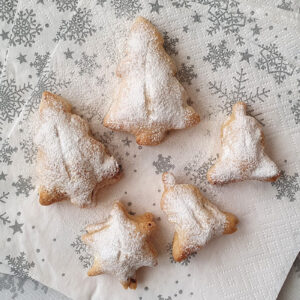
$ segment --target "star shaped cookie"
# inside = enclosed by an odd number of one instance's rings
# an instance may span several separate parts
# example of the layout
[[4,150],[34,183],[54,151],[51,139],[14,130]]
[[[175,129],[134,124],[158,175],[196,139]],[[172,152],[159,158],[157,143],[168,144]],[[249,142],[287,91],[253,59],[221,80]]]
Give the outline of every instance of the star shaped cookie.
[[88,272],[88,276],[95,276],[104,273],[110,274],[116,276],[121,283],[126,288],[135,289],[137,285],[136,270],[143,266],[147,266],[151,267],[157,265],[157,253],[150,241],[150,236],[156,225],[153,220],[153,215],[150,213],[146,213],[140,216],[133,216],[129,215],[124,207],[120,202],[115,202],[109,218],[106,222],[88,226],[86,229],[88,233],[82,236],[82,240],[90,247],[94,254],[94,264]]
[[175,261],[179,262],[185,259],[192,253],[197,251],[213,238],[221,235],[234,233],[237,229],[236,227],[238,220],[233,214],[219,210],[216,206],[206,199],[200,192],[198,188],[190,184],[176,184],[174,175],[170,173],[164,173],[162,178],[164,186],[164,191],[161,200],[161,208],[166,215],[169,222],[173,223],[175,227],[175,231],[173,241],[173,256]]
[[212,184],[221,184],[246,180],[275,181],[280,175],[280,171],[276,165],[265,152],[264,147],[264,143],[265,141],[261,125],[253,117],[246,115],[246,104],[242,102],[237,102],[233,107],[232,115],[226,120],[222,126],[221,133],[221,142],[222,148],[220,156],[215,165],[211,167],[207,174],[208,181]]

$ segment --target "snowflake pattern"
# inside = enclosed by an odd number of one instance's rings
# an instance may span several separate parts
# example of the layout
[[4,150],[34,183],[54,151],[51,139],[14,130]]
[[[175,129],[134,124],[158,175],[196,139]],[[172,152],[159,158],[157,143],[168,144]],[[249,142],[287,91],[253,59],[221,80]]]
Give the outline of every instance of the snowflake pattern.
[[86,39],[91,36],[96,32],[96,28],[92,21],[92,14],[91,9],[83,8],[78,8],[75,13],[69,21],[63,20],[54,40],[56,42],[61,39],[65,41],[67,40],[72,41],[74,40],[75,44],[81,45],[86,42]]
[[293,175],[289,175],[284,172],[286,171],[282,171],[281,175],[276,181],[271,183],[276,189],[277,191],[276,199],[281,199],[285,197],[289,199],[292,202],[296,200],[296,193],[300,191],[300,186],[298,178],[299,176],[297,172]]
[[9,192],[2,192],[2,195],[0,197],[0,202],[2,203],[6,203],[5,199],[6,201],[8,198]]
[[27,289],[28,291],[29,289],[32,294],[32,289],[36,291],[40,287],[41,290],[46,294],[48,291],[48,287],[28,277],[29,278],[21,278],[6,274],[0,274],[0,291],[3,290],[8,290],[11,294],[11,298],[13,299],[17,298],[20,294],[24,294],[25,290],[24,288],[26,284],[27,285]]
[[212,95],[217,95],[220,100],[221,98],[221,104],[218,104],[218,109],[219,109],[216,113],[220,111],[224,112],[228,115],[230,114],[232,109],[232,105],[238,101],[242,101],[250,105],[258,101],[263,102],[267,98],[270,91],[265,88],[261,88],[257,87],[255,92],[247,92],[247,88],[245,84],[249,79],[246,77],[247,73],[245,73],[242,67],[240,72],[237,72],[237,76],[233,77],[234,84],[232,90],[227,90],[229,89],[223,87],[223,83],[222,81],[218,83],[215,81],[213,82],[209,81],[209,89]]
[[75,251],[75,253],[79,256],[78,258],[84,268],[90,268],[92,264],[92,255],[91,255],[87,252],[88,250],[88,246],[82,242],[81,237],[79,234],[74,241],[74,242],[71,243],[71,247],[73,247]]
[[296,67],[293,64],[289,63],[287,59],[282,56],[278,49],[277,45],[272,43],[268,46],[264,45],[260,45],[261,50],[260,53],[260,57],[256,63],[256,67],[260,70],[266,70],[268,74],[271,74],[275,80],[276,83],[279,84],[283,83],[285,79],[293,74]]
[[277,5],[277,9],[278,8],[289,11],[293,11],[292,6],[292,1],[282,0],[280,4]]
[[13,153],[17,152],[18,148],[17,147],[13,147],[9,144],[7,140],[5,140],[2,145],[0,149],[0,163],[4,163],[11,166],[12,162],[11,158]]
[[22,194],[28,197],[31,190],[34,190],[34,186],[32,184],[32,177],[30,176],[26,178],[25,178],[21,175],[19,175],[17,181],[12,183],[12,187],[13,185],[16,189],[16,195],[18,196]]
[[[300,99],[298,99],[296,103],[291,107],[291,110],[294,116],[295,122],[296,124],[300,124]],[[292,103],[292,101],[289,102]]]
[[182,63],[180,68],[177,73],[177,76],[178,80],[182,83],[186,83],[191,86],[193,78],[194,79],[197,78],[197,74],[194,71],[194,65],[188,65],[184,63]]
[[23,44],[26,48],[28,46],[30,47],[35,43],[35,39],[37,35],[40,35],[42,28],[41,24],[38,24],[35,18],[37,16],[36,15],[31,8],[31,10],[25,9],[26,10],[22,10],[17,13],[18,15],[16,19],[12,28],[12,32],[10,40],[10,44],[14,46]]
[[203,60],[208,62],[212,64],[213,68],[212,67],[212,71],[216,71],[223,66],[227,68],[231,67],[230,60],[231,56],[235,55],[235,50],[230,50],[226,48],[226,41],[222,40],[220,44],[216,45],[211,44],[210,42],[207,46],[209,50],[208,55],[203,57]]
[[79,75],[85,75],[83,74],[93,75],[93,74],[96,69],[101,67],[96,61],[97,55],[95,54],[88,56],[84,51],[81,55],[81,57],[79,60],[75,60],[75,66],[76,64],[79,68]]
[[14,79],[6,79],[1,82],[0,89],[0,120],[4,121],[11,122],[17,117],[18,117],[22,109],[24,102],[23,96],[25,92],[27,92],[33,88],[30,83],[25,84],[22,86],[17,86]]
[[78,0],[52,0],[55,1],[57,9],[61,12],[65,12],[69,10],[70,11],[75,11],[77,7],[78,3]]
[[176,51],[176,46],[179,41],[179,39],[178,38],[174,38],[170,37],[167,31],[166,31],[164,32],[163,33],[164,43],[164,47],[166,51],[169,55],[177,55],[178,53],[177,49]]
[[[5,257],[6,263],[10,268],[10,270],[15,277],[8,275],[0,274],[0,290],[5,289],[9,290],[12,294],[13,299],[17,297],[19,293],[24,294],[24,286],[26,281],[30,279],[29,274],[30,270],[35,267],[35,263],[27,260],[24,252],[21,252],[19,256],[14,257],[10,255]],[[37,281],[36,283],[37,287],[39,284]]]
[[16,12],[18,1],[19,0],[0,0],[0,20],[2,21],[6,21],[7,23],[8,24],[13,23],[14,17]]
[[48,72],[49,71],[43,71],[41,76],[39,78],[38,82],[33,91],[29,99],[25,105],[24,110],[24,120],[28,119],[31,114],[38,108],[42,95],[42,94],[45,90],[49,91],[53,93],[58,93],[58,90],[64,87],[66,88],[70,84],[70,80],[58,80],[57,77],[56,72],[52,71]]
[[168,298],[163,297],[161,294],[157,296],[158,300],[172,300],[171,296],[166,297]]
[[206,176],[209,169],[216,161],[216,157],[209,157],[206,161],[201,164],[198,162],[202,161],[202,157],[201,152],[200,154],[196,154],[192,162],[189,162],[185,168],[184,166],[185,175],[189,177],[189,178],[193,184],[198,186],[203,192],[206,192],[207,186],[207,180]]
[[190,263],[192,258],[196,256],[197,253],[196,252],[192,253],[184,260],[180,262],[176,262],[173,257],[172,252],[172,243],[168,243],[167,246],[167,251],[169,258],[170,262],[173,264],[179,264],[183,266],[188,266]]
[[35,68],[37,72],[36,75],[39,76],[43,73],[42,72],[47,65],[49,61],[50,55],[49,51],[48,53],[47,51],[44,55],[36,53],[34,53],[35,59],[34,61],[30,63],[30,66]]
[[142,5],[141,5],[139,0],[112,0],[111,3],[114,8],[116,17],[119,18],[125,17],[128,20],[133,19],[136,15],[138,13],[142,10]]
[[23,150],[25,162],[32,165],[35,160],[37,153],[37,148],[34,143],[32,139],[30,138],[28,139],[24,139],[20,142],[20,146],[21,150]]
[[9,216],[5,214],[7,213],[5,212],[1,214],[0,215],[0,221],[2,221],[2,224],[5,225],[10,223],[12,221],[9,220]]
[[170,171],[170,170],[175,168],[175,165],[171,164],[171,156],[164,157],[161,153],[160,155],[159,153],[157,161],[154,161],[152,164],[156,169],[155,173],[158,174]]
[[[192,3],[199,2],[196,0],[171,0],[173,6],[175,6],[177,8],[191,8],[192,4]],[[201,1],[201,0],[199,1],[200,3]]]

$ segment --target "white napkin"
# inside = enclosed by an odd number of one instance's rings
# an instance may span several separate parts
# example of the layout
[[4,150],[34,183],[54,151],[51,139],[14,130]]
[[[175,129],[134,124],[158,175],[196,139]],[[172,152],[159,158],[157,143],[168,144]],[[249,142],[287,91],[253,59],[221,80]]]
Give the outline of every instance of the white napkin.
[[[0,239],[0,271],[33,278],[75,299],[254,299],[275,299],[300,248],[299,224],[300,173],[299,146],[300,133],[299,106],[299,35],[297,6],[279,7],[281,3],[225,0],[221,1],[153,1],[74,1],[77,7],[60,12],[58,8],[61,0],[33,5],[38,23],[44,24],[44,15],[48,16],[49,29],[43,39],[37,36],[32,47],[10,46],[9,53],[37,53],[43,56],[48,50],[50,58],[32,82],[27,75],[37,73],[34,65],[30,66],[30,60],[22,65],[11,55],[3,71],[8,78],[15,78],[17,86],[31,81],[33,85],[21,106],[22,112],[13,117],[13,123],[3,122],[0,149],[0,213],[3,233]],[[198,126],[187,130],[171,132],[162,144],[154,147],[139,147],[130,134],[111,132],[103,127],[101,121],[112,100],[112,93],[118,82],[114,74],[117,63],[123,53],[124,42],[133,18],[139,14],[152,21],[165,36],[166,47],[178,66],[178,77],[190,95],[192,105],[200,114],[202,120]],[[34,114],[28,108],[37,108],[43,89],[59,93],[70,101],[76,112],[88,120],[94,135],[102,141],[122,165],[124,175],[120,182],[100,192],[96,208],[80,209],[67,202],[57,203],[45,208],[39,205],[34,173],[35,151],[32,141],[31,119]],[[120,198],[132,213],[153,212],[157,219],[158,229],[153,240],[159,252],[159,265],[154,268],[144,268],[138,271],[138,290],[124,290],[116,278],[106,275],[89,278],[86,273],[92,259],[79,238],[87,224],[106,220],[113,202]],[[166,220],[159,207],[162,190],[161,175],[163,171],[172,171],[179,181],[196,184],[207,197],[221,208],[238,216],[240,223],[235,234],[219,238],[211,242],[197,254],[179,265],[171,259],[170,246],[174,229]],[[210,186],[206,180],[206,172],[220,150],[219,134],[221,124],[237,99],[249,103],[249,112],[264,125],[267,152],[284,172],[275,184],[260,182],[244,182],[218,187]],[[5,85],[2,77],[1,92]]]

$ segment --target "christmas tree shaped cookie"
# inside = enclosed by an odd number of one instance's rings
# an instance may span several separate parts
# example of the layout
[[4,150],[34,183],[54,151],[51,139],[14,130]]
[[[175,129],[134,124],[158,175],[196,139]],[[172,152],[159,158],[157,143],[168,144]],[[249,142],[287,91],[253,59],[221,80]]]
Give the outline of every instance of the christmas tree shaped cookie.
[[119,167],[117,161],[111,156],[107,154],[104,146],[90,135],[88,123],[78,116],[71,113],[71,105],[63,98],[48,92],[44,92],[41,100],[39,112],[39,124],[35,138],[35,142],[38,148],[37,166],[37,170],[39,185],[39,200],[42,205],[48,205],[62,200],[69,199],[72,203],[82,207],[88,206],[92,201],[98,189],[119,179]]
[[174,175],[170,173],[164,173],[162,178],[164,186],[164,190],[161,201],[161,208],[167,216],[168,221],[175,225],[175,232],[173,240],[173,254],[174,260],[179,262],[187,258],[189,255],[203,247],[207,242],[213,238],[221,235],[234,233],[237,229],[236,227],[238,220],[233,214],[221,211],[201,194],[198,188],[190,184],[176,184]]
[[129,132],[136,136],[136,142],[141,145],[155,145],[160,143],[168,131],[174,129],[182,129],[195,125],[200,121],[200,117],[191,106],[187,105],[188,94],[176,78],[176,67],[174,63],[165,51],[163,47],[163,38],[156,28],[147,20],[139,16],[132,26],[127,43],[126,56],[119,65],[117,71],[117,76],[121,77],[121,83],[116,91],[114,101],[103,121],[104,126],[116,130]]
[[266,181],[274,181],[280,176],[280,171],[276,165],[267,155],[264,150],[264,137],[261,126],[253,117],[246,115],[246,104],[242,102],[238,102],[233,106],[233,110],[232,114],[224,123],[221,130],[221,140],[222,148],[220,156],[215,165],[211,167],[207,174],[208,181],[212,184],[221,184],[246,180],[251,179]]
[[157,263],[157,253],[150,242],[150,236],[156,225],[153,221],[153,215],[150,213],[146,213],[140,216],[132,216],[128,214],[124,207],[120,202],[115,202],[109,218],[106,222],[88,226],[87,231],[88,233],[82,236],[82,240],[91,248],[94,253],[94,264],[88,272],[88,276],[95,276],[104,273],[110,274],[116,276],[120,281],[124,288],[128,288],[135,289],[137,285],[136,270],[144,266],[155,266]]

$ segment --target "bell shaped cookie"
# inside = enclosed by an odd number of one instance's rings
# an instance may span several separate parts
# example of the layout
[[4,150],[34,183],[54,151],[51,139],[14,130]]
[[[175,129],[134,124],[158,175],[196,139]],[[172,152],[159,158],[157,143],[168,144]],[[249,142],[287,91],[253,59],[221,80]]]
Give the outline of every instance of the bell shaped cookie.
[[147,266],[151,267],[157,265],[157,253],[150,241],[150,236],[156,225],[153,220],[153,215],[150,213],[146,213],[140,216],[135,216],[129,215],[124,207],[120,202],[115,202],[109,218],[106,222],[88,226],[86,229],[88,233],[82,236],[82,240],[90,247],[94,254],[94,264],[88,272],[88,276],[95,276],[104,273],[110,274],[116,276],[121,283],[125,288],[136,289],[137,285],[136,270],[143,266]]
[[223,212],[205,198],[200,192],[198,188],[190,184],[176,184],[174,175],[170,173],[164,173],[162,177],[164,186],[164,190],[161,201],[161,208],[166,215],[169,222],[173,223],[175,227],[175,232],[173,240],[173,247],[172,251],[174,260],[179,262],[187,258],[189,255],[203,247],[207,242],[213,238],[221,235],[234,233],[237,229],[236,226],[239,220],[232,214],[227,212]]
[[200,118],[193,108],[187,104],[188,95],[184,88],[175,77],[176,71],[176,66],[163,47],[163,37],[153,25],[147,20],[139,16],[135,21],[131,29],[127,43],[126,54],[125,58],[121,61],[117,69],[117,76],[121,77],[121,82],[115,93],[114,101],[104,119],[103,125],[113,130],[124,131],[135,135],[137,143],[141,145],[155,145],[160,143],[168,131],[174,129],[183,129],[199,123]]
[[264,150],[264,137],[261,125],[252,117],[246,115],[246,104],[242,102],[237,102],[233,107],[232,113],[224,123],[221,130],[221,144],[222,148],[220,156],[215,165],[210,168],[207,174],[208,181],[212,184],[222,184],[246,180],[275,181],[280,175],[280,171],[276,165],[268,156]]
[[39,122],[35,138],[35,142],[38,148],[37,165],[37,174],[39,186],[39,200],[42,205],[48,205],[63,200],[69,199],[72,203],[81,207],[85,207],[92,203],[93,198],[98,190],[106,185],[116,182],[119,178],[119,166],[116,160],[106,152],[105,147],[91,136],[87,122],[78,116],[71,113],[71,105],[63,98],[49,92],[43,92],[39,110]]

